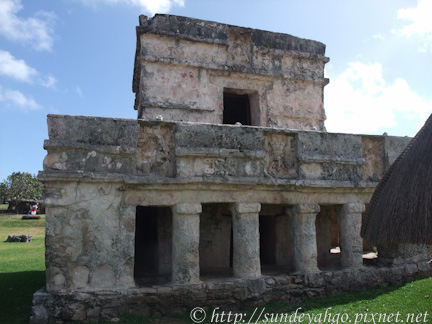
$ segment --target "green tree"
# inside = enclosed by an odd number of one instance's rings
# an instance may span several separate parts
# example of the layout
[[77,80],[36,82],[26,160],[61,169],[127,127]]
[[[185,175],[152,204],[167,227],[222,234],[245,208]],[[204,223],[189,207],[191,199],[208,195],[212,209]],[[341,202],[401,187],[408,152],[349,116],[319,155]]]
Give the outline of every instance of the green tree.
[[0,185],[0,203],[4,203],[8,198],[7,197],[7,188],[5,183],[3,182],[1,182]]
[[9,210],[13,210],[18,203],[23,200],[37,200],[41,199],[43,191],[43,183],[38,180],[36,176],[30,174],[25,172],[14,172],[4,181],[0,184],[0,188],[1,194],[5,196],[9,201]]

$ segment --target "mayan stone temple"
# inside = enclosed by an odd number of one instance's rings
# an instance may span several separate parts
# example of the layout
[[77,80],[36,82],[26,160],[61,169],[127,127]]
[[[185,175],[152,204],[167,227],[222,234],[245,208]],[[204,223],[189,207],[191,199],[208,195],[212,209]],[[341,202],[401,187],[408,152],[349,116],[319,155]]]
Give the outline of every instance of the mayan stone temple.
[[140,15],[132,85],[138,120],[58,115],[48,115],[49,138],[44,144],[47,154],[40,177],[46,188],[46,286],[34,294],[31,323],[109,320],[126,313],[137,314],[186,312],[196,307],[218,307],[227,310],[274,301],[296,302],[305,297],[333,295],[430,276],[431,270],[427,253],[422,248],[402,256],[388,255],[364,241],[360,235],[362,216],[381,177],[411,140],[399,137],[326,133],[323,90],[330,80],[324,78],[324,67],[328,60],[324,44],[288,35],[169,15],[157,15],[151,19]]

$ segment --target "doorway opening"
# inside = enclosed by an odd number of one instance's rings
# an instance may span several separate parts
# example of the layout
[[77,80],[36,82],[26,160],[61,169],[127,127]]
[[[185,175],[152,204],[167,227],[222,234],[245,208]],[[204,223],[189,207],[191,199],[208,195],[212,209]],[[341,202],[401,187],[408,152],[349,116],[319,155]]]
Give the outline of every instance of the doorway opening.
[[230,124],[234,125],[238,122],[244,125],[251,125],[251,121],[250,102],[248,94],[235,94],[227,92],[224,92],[223,97],[223,104],[224,108],[223,113],[223,124]]
[[262,204],[259,219],[260,247],[260,257],[262,272],[263,274],[272,275],[283,273],[287,273],[291,271],[293,267],[293,250],[290,229],[290,222],[288,214],[286,212],[286,206],[282,205]]
[[232,225],[232,216],[229,208],[229,204],[210,203],[202,205],[202,212],[200,218],[200,243],[199,247],[200,261],[200,272],[201,280],[222,277],[232,277],[232,258],[233,248]]
[[339,206],[331,205],[320,205],[320,211],[317,215],[315,224],[316,230],[317,254],[318,267],[321,269],[334,268],[340,268],[340,255],[339,232]]
[[170,207],[137,206],[136,211],[135,243],[134,264],[134,276],[135,282],[138,286],[142,286],[165,283],[171,281],[171,268],[172,262],[171,258],[172,252],[172,213]]
[[260,255],[261,265],[267,265],[271,266],[276,265],[276,227],[275,225],[276,221],[274,215],[260,215],[259,218],[260,247]]

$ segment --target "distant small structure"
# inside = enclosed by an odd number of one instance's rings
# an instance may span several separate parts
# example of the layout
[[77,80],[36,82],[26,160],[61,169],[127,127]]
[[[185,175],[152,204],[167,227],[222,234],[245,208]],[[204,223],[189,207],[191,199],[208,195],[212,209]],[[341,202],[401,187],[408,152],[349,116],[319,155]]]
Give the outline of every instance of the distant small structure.
[[33,205],[37,203],[38,205],[38,213],[45,213],[45,206],[43,200],[25,199],[19,199],[21,200],[14,201],[13,205],[10,204],[8,208],[8,212],[20,214],[26,214],[31,211]]

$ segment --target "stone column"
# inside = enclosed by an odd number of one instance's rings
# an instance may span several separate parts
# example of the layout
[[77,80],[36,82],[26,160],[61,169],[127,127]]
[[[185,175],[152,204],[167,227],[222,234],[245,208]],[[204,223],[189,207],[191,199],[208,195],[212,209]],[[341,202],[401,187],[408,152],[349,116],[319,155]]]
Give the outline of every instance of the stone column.
[[363,253],[363,241],[360,234],[362,218],[362,214],[365,210],[365,205],[362,203],[347,203],[342,206],[339,217],[339,231],[341,255],[341,265],[344,267],[359,267],[363,265],[362,255]]
[[258,203],[236,203],[232,206],[233,222],[233,275],[237,278],[255,278],[261,276],[260,254],[259,231],[259,213],[261,209],[261,205]]
[[181,203],[173,206],[172,209],[173,214],[172,231],[172,283],[196,283],[200,281],[199,254],[200,213],[202,212],[202,207],[200,203]]
[[316,204],[298,204],[287,210],[290,217],[291,236],[293,241],[293,247],[294,267],[296,272],[310,272],[319,271],[317,263],[317,249],[315,224],[316,216],[320,210],[320,206]]

